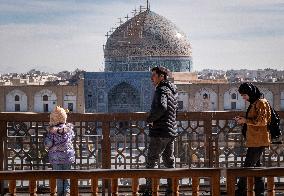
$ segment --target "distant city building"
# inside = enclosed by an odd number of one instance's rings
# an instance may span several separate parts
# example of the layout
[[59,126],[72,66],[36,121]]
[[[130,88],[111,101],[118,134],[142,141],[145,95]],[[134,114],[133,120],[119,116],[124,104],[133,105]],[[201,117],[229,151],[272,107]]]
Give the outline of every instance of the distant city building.
[[50,112],[58,105],[70,110],[72,112],[83,113],[85,112],[84,97],[84,81],[80,79],[76,85],[53,85],[49,86],[45,85],[30,85],[22,86],[24,85],[16,86],[0,86],[0,112]]
[[262,69],[256,70],[252,70],[242,69],[240,70],[229,70],[226,72],[226,76],[229,82],[233,83],[236,82],[248,81],[253,82],[283,82],[284,80],[284,71],[275,70],[271,69],[267,69],[261,70]]
[[83,73],[84,71],[76,69],[74,72],[64,71],[60,72],[56,74],[53,74],[37,71],[33,69],[28,72],[29,73],[21,74],[13,73],[0,75],[0,86],[16,86],[37,85],[67,85],[67,84],[71,85],[76,84],[77,81],[83,77]]
[[[149,79],[151,73],[147,72],[133,72],[132,79],[124,72],[117,73],[111,72],[103,72],[99,73],[85,73],[86,80],[82,80],[76,85],[60,85],[44,86],[40,85],[22,86],[4,86],[0,87],[0,112],[50,112],[57,105],[61,105],[65,108],[69,108],[73,112],[83,113],[86,112],[130,112],[149,111],[153,89],[152,85]],[[194,80],[196,83],[176,83],[179,91],[178,103],[179,111],[244,111],[248,106],[237,91],[240,83],[219,83]],[[284,111],[284,83],[256,83],[266,98],[276,110]],[[141,80],[136,80],[136,78],[145,78]],[[85,103],[88,104],[85,110]],[[115,75],[116,79],[112,80]],[[175,81],[173,77],[171,80]]]
[[[177,84],[179,91],[183,94],[179,98],[179,105],[182,109],[182,111],[239,111],[244,111],[248,107],[248,103],[244,101],[238,92],[239,83],[229,84],[231,83],[203,83],[181,84]],[[284,83],[255,83],[263,94],[264,96],[276,110],[284,111]]]

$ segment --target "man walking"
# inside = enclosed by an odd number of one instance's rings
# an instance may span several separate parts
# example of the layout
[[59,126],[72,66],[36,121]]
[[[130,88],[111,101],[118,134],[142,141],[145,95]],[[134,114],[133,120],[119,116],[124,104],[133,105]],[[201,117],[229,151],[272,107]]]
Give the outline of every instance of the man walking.
[[[149,123],[149,133],[150,141],[146,161],[146,168],[154,168],[161,155],[164,163],[165,167],[170,168],[174,168],[174,157],[173,153],[174,149],[174,140],[177,134],[177,125],[176,121],[177,105],[177,97],[178,95],[176,86],[170,82],[167,78],[170,73],[169,70],[163,67],[155,67],[151,70],[152,72],[151,79],[155,87],[156,87],[152,103],[151,108],[150,114],[147,119],[147,123]],[[146,179],[146,192],[142,195],[151,195],[151,179]],[[171,179],[168,179],[167,190],[166,195],[171,195],[172,190],[172,186]]]

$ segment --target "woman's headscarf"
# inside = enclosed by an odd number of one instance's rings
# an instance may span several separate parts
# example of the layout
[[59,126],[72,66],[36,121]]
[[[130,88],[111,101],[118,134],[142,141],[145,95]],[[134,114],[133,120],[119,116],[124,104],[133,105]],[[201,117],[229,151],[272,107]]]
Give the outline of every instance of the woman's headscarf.
[[254,103],[254,102],[262,97],[262,94],[256,86],[251,83],[247,82],[241,84],[238,90],[240,94],[247,94],[249,97],[249,101],[251,104]]
[[[247,94],[249,96],[249,100],[250,104],[246,112],[246,118],[248,118],[248,114],[254,102],[262,97],[262,94],[256,86],[251,83],[247,82],[241,84],[238,90],[240,94]],[[244,124],[243,128],[242,129],[242,133],[244,137],[246,137],[247,125],[248,124]]]

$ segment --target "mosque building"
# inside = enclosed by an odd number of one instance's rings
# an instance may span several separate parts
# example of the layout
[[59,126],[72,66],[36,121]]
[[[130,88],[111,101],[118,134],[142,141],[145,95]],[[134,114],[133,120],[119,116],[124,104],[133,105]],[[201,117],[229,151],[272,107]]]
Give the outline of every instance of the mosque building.
[[173,72],[190,72],[192,68],[191,46],[187,39],[185,34],[178,29],[173,23],[164,17],[150,10],[149,2],[145,8],[141,7],[138,13],[135,9],[133,18],[126,17],[127,21],[123,23],[112,32],[107,32],[107,41],[104,47],[105,68],[105,72],[86,72],[84,76],[85,82],[85,112],[134,112],[149,111],[154,88],[150,80],[151,72],[151,68],[157,66],[162,66],[166,67]]

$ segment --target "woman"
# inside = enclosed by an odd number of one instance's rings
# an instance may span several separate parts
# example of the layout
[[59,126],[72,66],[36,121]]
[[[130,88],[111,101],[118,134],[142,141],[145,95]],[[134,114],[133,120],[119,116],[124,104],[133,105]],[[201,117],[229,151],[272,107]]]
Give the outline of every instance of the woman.
[[[250,103],[246,113],[246,117],[235,117],[236,123],[243,125],[243,133],[246,138],[247,151],[245,160],[244,167],[261,167],[261,157],[266,147],[270,146],[270,138],[269,131],[266,125],[270,122],[271,116],[271,112],[269,104],[267,100],[261,97],[262,95],[257,87],[251,83],[244,83],[240,85],[238,90],[244,100]],[[264,195],[264,183],[262,177],[255,177],[255,196],[260,196]],[[240,177],[238,184],[238,190],[236,190],[236,196],[246,196],[246,177]]]

